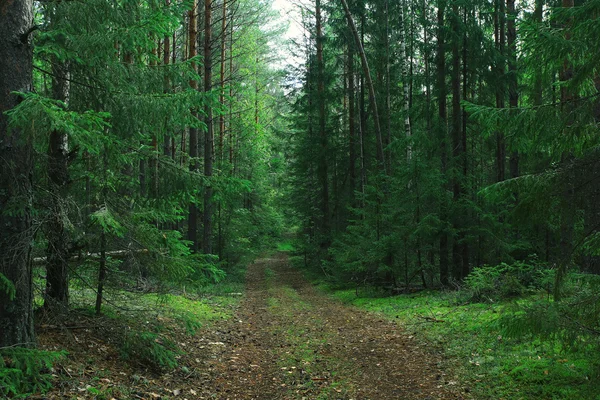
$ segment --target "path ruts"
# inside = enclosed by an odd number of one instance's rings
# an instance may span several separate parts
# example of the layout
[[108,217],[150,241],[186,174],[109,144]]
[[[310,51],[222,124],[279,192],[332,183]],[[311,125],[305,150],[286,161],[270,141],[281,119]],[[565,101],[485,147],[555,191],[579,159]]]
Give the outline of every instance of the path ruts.
[[448,383],[437,356],[422,349],[417,340],[403,331],[397,324],[340,303],[315,290],[297,271],[290,267],[285,254],[278,254],[275,258],[258,260],[248,268],[246,294],[236,318],[227,328],[216,331],[206,344],[210,354],[206,373],[203,377],[201,398],[234,399],[337,399],[344,400],[383,399],[462,399],[456,386]]

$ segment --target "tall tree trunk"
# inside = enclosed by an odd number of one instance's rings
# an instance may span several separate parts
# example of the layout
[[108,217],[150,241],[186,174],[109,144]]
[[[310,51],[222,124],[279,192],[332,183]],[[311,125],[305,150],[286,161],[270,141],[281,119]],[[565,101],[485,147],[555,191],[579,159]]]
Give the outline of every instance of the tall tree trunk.
[[[204,195],[203,232],[203,252],[206,254],[212,254],[212,235],[213,191],[211,180],[213,173],[213,163],[214,153],[213,149],[214,137],[213,112],[211,105],[207,103],[205,107],[206,123],[207,129],[205,137],[204,156],[204,174],[207,179]],[[212,0],[205,0],[204,31],[204,91],[207,93],[212,90],[212,32],[211,28],[212,22],[212,13],[211,8],[212,4]]]
[[28,92],[32,91],[32,47],[28,38],[33,26],[33,0],[3,2],[0,8],[0,211],[0,287],[0,347],[20,345],[29,347],[35,341],[32,306],[33,298],[32,287],[31,246],[33,239],[32,220],[31,216],[32,198],[33,150],[32,139],[21,129],[8,126],[8,118],[5,112],[17,106],[20,100],[12,91]]
[[444,17],[446,4],[446,0],[438,0],[437,21],[438,27],[437,47],[438,101],[439,133],[440,149],[441,172],[444,183],[442,183],[440,201],[440,218],[442,226],[440,233],[440,255],[439,257],[440,281],[443,285],[447,285],[449,277],[448,248],[448,234],[446,225],[448,220],[448,206],[446,196],[446,185],[445,181],[447,174],[447,153],[446,122],[447,116],[446,105],[446,87],[445,76],[446,72],[445,63],[445,34]]
[[406,37],[405,33],[406,29],[405,14],[405,0],[400,1],[400,24],[399,28],[400,36],[401,63],[403,83],[403,95],[404,127],[405,135],[407,142],[406,158],[409,165],[412,158],[412,146],[410,142],[412,134],[411,130],[410,113],[410,92],[409,71],[409,67],[406,42]]
[[452,4],[452,17],[451,21],[452,33],[452,70],[451,77],[452,99],[452,163],[454,171],[452,174],[452,184],[454,209],[453,212],[453,224],[454,228],[457,233],[453,243],[452,261],[453,265],[453,275],[458,280],[462,279],[462,248],[464,237],[463,224],[464,216],[460,209],[460,204],[462,196],[462,192],[461,181],[459,171],[463,160],[461,119],[462,119],[460,83],[460,42],[461,36],[459,20],[459,11],[456,0]]
[[225,108],[225,78],[226,54],[227,32],[227,6],[228,0],[223,0],[222,9],[221,33],[220,56],[220,84],[219,103],[222,109],[219,118],[219,136],[218,159],[219,164],[222,164],[223,160],[224,141],[225,131],[225,114],[223,111]]
[[354,203],[356,186],[356,132],[355,97],[356,97],[355,90],[354,56],[354,47],[352,43],[349,43],[347,47],[348,49],[348,67],[348,118],[349,140],[349,167],[351,206],[354,207]]
[[[171,84],[169,76],[168,67],[170,63],[171,51],[171,39],[170,35],[165,35],[163,45],[163,65],[165,66],[164,85],[164,93],[166,94],[170,93],[171,89]],[[165,136],[163,144],[163,155],[166,157],[171,157],[172,149],[171,147],[172,143],[171,138],[172,132],[168,132]],[[166,0],[166,6],[169,7],[170,5],[170,0]],[[167,121],[165,124],[167,125]]]
[[[190,59],[197,57],[197,17],[198,7],[197,0],[193,0],[193,4],[192,8],[188,13],[189,24],[188,31],[188,55]],[[187,238],[192,243],[192,252],[197,252],[199,248],[198,235],[198,208],[196,203],[192,202],[189,206],[188,223],[188,231]],[[191,160],[190,167],[190,171],[195,172],[199,169],[197,161],[198,155],[198,129],[195,127],[189,127],[189,155]],[[192,89],[198,90],[198,83],[196,79],[191,79],[190,84]],[[191,67],[195,74],[197,70],[196,62],[192,62]],[[192,110],[193,118],[198,118],[197,110]],[[182,140],[182,145],[186,141]]]
[[[576,210],[572,174],[568,165],[573,160],[573,150],[570,149],[563,152],[561,161],[566,167],[567,173],[562,177],[563,181],[564,190],[561,207],[560,230],[560,241],[559,246],[561,255],[559,261],[555,279],[554,292],[554,300],[559,302],[562,298],[562,283],[572,259],[573,245],[573,234]],[[564,134],[571,135],[568,131],[574,119],[573,113],[575,107],[574,102],[576,95],[571,88],[567,86],[573,75],[573,66],[569,59],[564,59],[562,67],[560,71],[559,78],[562,84],[560,94],[562,116],[566,121],[567,125]],[[572,39],[571,27],[572,21],[570,20],[565,23],[564,36],[567,41]],[[566,9],[574,7],[574,0],[562,0],[562,7]]]
[[388,172],[386,166],[383,147],[382,134],[376,98],[375,90],[368,62],[362,43],[361,39],[355,25],[354,20],[347,4],[346,0],[341,0],[347,18],[349,26],[353,35],[361,58],[364,76],[368,85],[370,102],[373,115],[376,133],[377,147],[377,159],[383,171],[387,174]]
[[[515,7],[515,0],[507,0],[506,6],[508,15],[507,24],[508,67],[508,80],[509,102],[509,107],[513,109],[518,108],[519,99],[518,88],[517,63],[517,54],[516,41],[517,37],[516,28],[516,23],[517,13]],[[519,176],[519,154],[517,150],[512,150],[509,162],[509,169],[511,178],[515,178]]]
[[330,223],[328,169],[327,156],[328,158],[328,141],[326,129],[325,85],[323,50],[323,36],[321,6],[321,0],[316,0],[315,6],[316,24],[317,71],[317,98],[320,150],[318,170],[318,177],[321,187],[321,211],[322,215],[321,228],[322,239],[321,246],[322,249],[327,249],[330,244]]
[[[69,181],[68,156],[68,137],[66,133],[58,130],[54,130],[50,133],[48,152],[48,165],[49,191],[51,195],[51,210],[46,235],[48,242],[46,253],[47,257],[46,270],[47,268],[46,289],[44,303],[45,308],[60,312],[66,311],[68,307],[69,287],[68,263],[69,257],[69,236],[67,231],[68,221],[68,214],[64,204]],[[69,86],[67,64],[56,60],[52,63],[53,81],[53,95],[54,99],[67,103],[69,94]]]
[[[495,0],[495,13],[494,20],[495,42],[498,53],[497,60],[495,64],[496,86],[496,107],[501,109],[505,107],[505,93],[504,86],[505,64],[505,13],[504,0]],[[496,134],[497,145],[496,156],[497,181],[500,182],[505,180],[506,148],[504,133],[499,131]]]
[[[470,191],[468,175],[469,169],[469,160],[467,144],[467,130],[468,116],[465,106],[462,109],[462,136],[461,140],[462,162],[462,181],[461,188],[463,197],[467,197]],[[467,7],[464,7],[463,18],[463,46],[462,57],[463,77],[462,98],[465,102],[468,97],[468,91],[469,85],[468,76],[468,58],[467,13]],[[469,243],[466,242],[465,233],[463,233],[461,250],[462,268],[462,278],[465,278],[470,272],[470,252]],[[467,210],[464,214],[465,221],[462,225],[471,224],[471,219],[470,210]]]

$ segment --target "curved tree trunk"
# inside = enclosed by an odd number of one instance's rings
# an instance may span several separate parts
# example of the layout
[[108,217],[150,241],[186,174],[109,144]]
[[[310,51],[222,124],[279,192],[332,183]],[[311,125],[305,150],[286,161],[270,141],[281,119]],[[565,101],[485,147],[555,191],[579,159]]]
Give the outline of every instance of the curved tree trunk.
[[354,37],[362,63],[363,71],[369,90],[369,95],[373,114],[376,133],[377,147],[377,159],[379,164],[386,174],[388,173],[385,162],[381,129],[375,91],[367,58],[358,32],[346,0],[341,0],[348,22],[348,24]]

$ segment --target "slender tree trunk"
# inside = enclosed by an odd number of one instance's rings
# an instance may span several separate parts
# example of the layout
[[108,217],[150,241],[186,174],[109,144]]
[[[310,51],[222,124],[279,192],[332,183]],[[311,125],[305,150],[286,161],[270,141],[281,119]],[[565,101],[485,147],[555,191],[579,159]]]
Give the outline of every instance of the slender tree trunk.
[[451,21],[452,31],[452,67],[451,76],[452,98],[452,162],[454,169],[452,176],[453,202],[455,210],[453,212],[453,222],[454,228],[457,233],[453,243],[452,255],[453,271],[454,277],[458,280],[462,279],[462,248],[464,237],[462,222],[465,216],[459,211],[462,192],[460,177],[458,172],[463,161],[462,138],[461,122],[462,114],[460,103],[461,99],[460,84],[460,40],[461,36],[459,20],[459,9],[456,0],[452,2],[452,17]]
[[222,9],[221,39],[220,54],[220,91],[219,100],[222,110],[219,117],[219,141],[218,160],[219,164],[222,164],[223,160],[224,140],[225,132],[225,114],[223,111],[225,108],[225,77],[226,55],[227,31],[227,6],[228,0],[223,0]]
[[[107,247],[107,238],[106,233],[103,227],[100,227],[101,230],[100,235],[100,256],[98,274],[98,283],[97,287],[95,309],[96,315],[100,315],[103,301],[103,293],[107,275],[107,259],[106,255]],[[107,187],[108,155],[108,149],[105,145],[103,155],[103,175],[102,198],[106,207],[107,193]]]
[[[0,306],[0,348],[7,346],[31,346],[35,341],[32,306],[33,298],[32,286],[31,247],[33,236],[31,212],[32,200],[33,149],[31,136],[21,129],[9,126],[6,111],[13,109],[21,101],[12,91],[28,92],[32,91],[32,48],[29,37],[33,24],[33,0],[4,1],[0,7],[0,211]],[[10,213],[4,211],[11,209],[15,211]]]
[[400,35],[401,64],[402,68],[403,88],[403,95],[404,127],[405,135],[407,142],[406,158],[409,165],[412,158],[412,146],[410,142],[412,134],[411,130],[410,113],[410,94],[409,71],[409,65],[406,45],[405,24],[405,1],[402,0],[400,6],[400,25],[399,29]]
[[[505,107],[505,93],[504,86],[505,64],[505,13],[504,0],[495,0],[495,15],[494,19],[495,29],[495,42],[498,53],[497,61],[495,65],[496,85],[496,107],[501,109]],[[496,135],[497,142],[496,159],[497,181],[501,182],[505,180],[506,146],[503,132],[498,131]]]
[[[166,94],[170,93],[171,89],[171,84],[169,76],[168,67],[170,63],[171,51],[171,39],[170,35],[165,35],[163,45],[163,65],[165,66],[164,85],[164,93]],[[172,149],[171,147],[172,143],[171,138],[172,132],[169,132],[169,134],[165,135],[163,146],[163,155],[166,157],[171,157]],[[166,0],[166,6],[169,7],[170,5],[170,0]],[[167,121],[166,123],[167,127],[168,125]]]
[[[188,55],[190,59],[197,57],[197,18],[198,7],[197,0],[193,0],[193,4],[192,8],[188,13],[189,23],[188,32]],[[198,235],[198,208],[195,202],[189,204],[188,225],[188,231],[187,238],[191,243],[193,252],[197,252],[199,248]],[[190,165],[190,171],[195,172],[199,169],[197,161],[198,155],[198,129],[195,127],[189,127],[189,155],[191,160]],[[191,89],[198,90],[198,83],[196,79],[192,79],[190,83]],[[192,62],[191,66],[194,73],[197,69],[196,63]],[[198,118],[197,110],[192,110],[193,118]],[[185,143],[184,139],[181,144]]]
[[[573,150],[570,149],[562,153],[561,162],[566,165],[567,172],[563,178],[564,191],[561,206],[562,210],[560,218],[560,241],[559,246],[561,255],[559,259],[558,267],[556,274],[554,289],[554,300],[559,302],[562,298],[562,283],[572,259],[573,247],[573,234],[576,210],[574,189],[572,176],[568,164],[573,160]],[[560,93],[561,109],[563,116],[567,123],[565,134],[570,135],[568,131],[574,119],[573,112],[576,95],[571,88],[566,85],[573,77],[573,66],[569,59],[564,59],[559,78],[562,84]],[[572,21],[567,21],[565,25],[565,40],[572,40],[572,36],[571,29]],[[574,0],[562,0],[562,7],[566,9],[574,7]]]
[[[469,170],[469,157],[467,153],[468,149],[467,140],[467,133],[468,115],[465,107],[462,107],[462,139],[461,143],[462,159],[462,178],[461,189],[463,198],[467,197],[470,191],[469,178],[468,174]],[[464,7],[463,16],[463,50],[462,48],[463,76],[462,99],[466,101],[468,96],[468,89],[469,85],[468,76],[468,47],[467,24],[467,7]],[[470,250],[469,243],[466,242],[465,233],[463,233],[461,249],[462,269],[462,278],[465,278],[470,272]],[[468,224],[472,223],[471,213],[468,209],[464,214],[465,221],[463,223],[466,231]]]
[[369,94],[376,132],[377,148],[377,159],[383,171],[387,174],[388,172],[386,167],[383,146],[382,135],[376,98],[376,95],[367,58],[363,47],[362,42],[351,14],[346,0],[341,0],[348,22],[348,24],[355,39],[358,51],[361,58],[364,76],[368,86]]
[[[507,11],[508,15],[507,24],[508,67],[508,80],[509,102],[509,107],[513,109],[518,108],[519,99],[518,88],[517,63],[517,54],[516,41],[517,37],[516,28],[516,23],[517,13],[515,7],[515,0],[507,0]],[[509,163],[509,169],[511,178],[515,178],[519,176],[519,155],[518,151],[514,150],[511,153]]]
[[[542,104],[543,100],[542,75],[542,66],[536,63],[534,70],[533,97],[533,102],[534,106],[538,106]],[[543,20],[543,13],[545,0],[535,0],[535,6],[533,15],[535,23],[541,24]]]
[[[206,121],[207,129],[205,137],[204,158],[204,174],[207,179],[204,195],[203,232],[203,250],[205,254],[212,254],[212,229],[213,197],[213,189],[211,179],[213,175],[214,139],[213,110],[211,104],[206,104],[205,109]],[[212,4],[212,0],[205,0],[204,31],[204,91],[207,93],[212,90],[212,32],[211,28],[212,22],[212,13],[211,8]]]
[[330,231],[329,188],[328,165],[327,161],[328,153],[328,141],[326,129],[325,85],[323,50],[323,36],[321,6],[321,0],[316,0],[315,6],[316,24],[317,69],[317,98],[320,150],[318,170],[318,175],[321,186],[321,211],[322,215],[321,228],[323,237],[321,244],[321,249],[327,249],[330,244]]
[[[447,117],[446,88],[445,76],[446,72],[445,63],[445,37],[444,16],[446,4],[445,0],[438,0],[437,20],[438,26],[437,50],[438,98],[439,133],[440,147],[441,173],[445,182],[447,174],[447,154],[446,121]],[[449,274],[448,251],[448,234],[446,225],[448,220],[448,206],[446,196],[446,183],[444,182],[441,187],[440,208],[440,218],[442,226],[440,233],[440,261],[440,282],[444,285],[448,285]]]
[[356,183],[356,135],[355,94],[355,84],[354,61],[354,48],[352,43],[348,43],[348,111],[349,119],[348,117],[349,141],[349,165],[351,206],[355,206],[354,201],[355,197]]

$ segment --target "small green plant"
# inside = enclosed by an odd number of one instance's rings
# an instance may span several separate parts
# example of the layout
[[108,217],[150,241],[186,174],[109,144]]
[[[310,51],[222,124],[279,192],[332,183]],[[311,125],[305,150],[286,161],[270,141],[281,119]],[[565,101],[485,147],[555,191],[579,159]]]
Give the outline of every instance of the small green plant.
[[538,263],[536,257],[532,257],[525,261],[518,261],[512,264],[502,263],[496,266],[485,266],[474,269],[465,280],[466,288],[471,301],[495,301],[506,298],[519,297],[533,290],[537,290],[547,288],[552,279],[553,271]]
[[178,365],[177,358],[181,353],[176,344],[172,341],[158,334],[151,332],[145,332],[129,331],[126,335],[121,348],[121,356],[127,360],[133,360],[158,370],[174,370]]
[[67,354],[64,352],[51,352],[25,348],[14,347],[0,350],[0,398],[26,398],[29,394],[39,392],[45,392],[51,387],[52,381],[51,371],[53,364],[62,359]]

